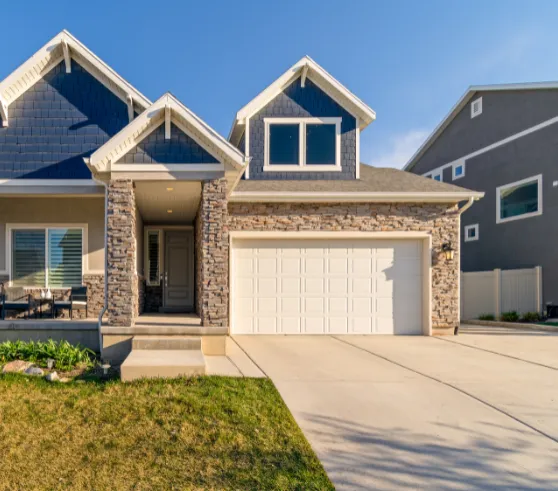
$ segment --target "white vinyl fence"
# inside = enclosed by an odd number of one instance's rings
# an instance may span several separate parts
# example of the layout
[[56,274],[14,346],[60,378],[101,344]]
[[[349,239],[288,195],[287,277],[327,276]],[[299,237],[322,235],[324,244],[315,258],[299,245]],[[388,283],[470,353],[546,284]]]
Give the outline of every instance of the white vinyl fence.
[[533,312],[543,313],[542,298],[542,268],[538,266],[530,269],[500,270],[461,273],[461,319],[466,320],[477,319],[480,315],[491,314],[498,318],[502,312],[517,311],[518,313]]

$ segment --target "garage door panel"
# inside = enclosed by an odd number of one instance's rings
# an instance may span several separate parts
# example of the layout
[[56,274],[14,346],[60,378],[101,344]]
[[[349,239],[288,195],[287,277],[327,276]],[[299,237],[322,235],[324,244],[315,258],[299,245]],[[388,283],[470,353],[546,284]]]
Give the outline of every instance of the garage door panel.
[[327,312],[331,315],[347,315],[349,305],[348,298],[344,297],[335,298],[335,297],[331,298],[331,296],[328,300],[328,307]]
[[286,334],[299,334],[302,332],[301,325],[302,321],[300,317],[282,317],[280,320],[281,327],[280,332]]
[[348,333],[348,325],[349,319],[346,317],[337,317],[329,316],[329,327],[328,332],[332,334],[344,334]]
[[304,266],[303,271],[306,275],[313,276],[322,276],[325,272],[325,258],[305,257],[304,262]]
[[319,317],[305,316],[305,324],[304,333],[311,334],[323,334],[326,332],[325,325],[325,317]]
[[280,262],[281,268],[281,272],[280,270],[281,275],[291,275],[298,276],[302,273],[302,269],[301,264],[302,262],[300,258],[290,257],[282,257]]
[[286,295],[300,294],[302,290],[302,284],[303,280],[299,277],[292,278],[288,277],[283,277],[280,279],[281,287],[281,294]]
[[324,278],[307,278],[303,280],[303,293],[310,295],[323,295],[325,292],[325,282]]
[[240,240],[232,251],[234,271],[232,298],[233,333],[336,334],[350,333],[361,334],[419,334],[422,329],[422,246],[419,240],[365,240],[361,239],[311,240],[263,240]]
[[341,278],[331,278],[327,280],[328,288],[328,292],[335,295],[342,294],[348,294],[348,279],[346,276]]

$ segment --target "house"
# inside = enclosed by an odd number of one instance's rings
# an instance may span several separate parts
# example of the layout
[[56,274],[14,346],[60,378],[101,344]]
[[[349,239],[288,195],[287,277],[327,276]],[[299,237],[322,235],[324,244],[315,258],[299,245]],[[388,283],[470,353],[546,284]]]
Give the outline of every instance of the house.
[[[422,334],[453,333],[459,322],[459,226],[461,209],[483,194],[392,169],[373,168],[360,163],[360,134],[375,118],[375,112],[309,57],[304,57],[237,113],[227,141],[168,92],[153,103],[67,32],[63,31],[1,83],[2,125],[0,132],[0,268],[5,284],[23,286],[36,293],[48,286],[59,296],[75,285],[87,285],[90,316],[101,321],[103,353],[111,359],[124,359],[138,335],[177,335],[200,336],[203,353],[223,353],[227,334]],[[192,313],[189,317],[172,317],[172,313]]]
[[553,210],[558,206],[558,176],[555,163],[558,132],[558,82],[471,86],[405,166],[404,170],[442,182],[455,184],[485,193],[485,198],[475,203],[463,216],[461,230],[461,269],[465,272],[541,267],[543,283],[542,294],[543,304],[558,304],[558,282],[553,273],[558,270],[558,257],[552,247],[554,224]]

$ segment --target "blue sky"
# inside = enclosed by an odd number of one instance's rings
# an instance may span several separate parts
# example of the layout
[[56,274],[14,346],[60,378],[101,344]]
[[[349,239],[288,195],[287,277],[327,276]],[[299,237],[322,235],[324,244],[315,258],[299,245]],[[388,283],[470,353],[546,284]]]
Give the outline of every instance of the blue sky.
[[166,91],[171,91],[190,108],[226,137],[235,113],[301,57],[308,54],[376,111],[378,119],[361,134],[361,159],[371,165],[401,167],[467,88],[471,84],[558,80],[557,31],[558,2],[554,1],[397,1],[283,0],[279,2],[255,1],[124,1],[120,0],[66,1],[23,0],[2,5],[2,32],[4,41],[0,61],[0,80],[6,76],[60,30],[66,28],[150,99],[154,100]]

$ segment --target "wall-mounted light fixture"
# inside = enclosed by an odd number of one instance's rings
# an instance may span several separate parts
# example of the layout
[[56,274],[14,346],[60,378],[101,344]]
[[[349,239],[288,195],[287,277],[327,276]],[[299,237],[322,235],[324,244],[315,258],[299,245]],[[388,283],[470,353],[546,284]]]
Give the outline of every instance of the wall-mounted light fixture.
[[454,250],[450,243],[444,243],[442,246],[442,252],[444,252],[447,260],[453,260],[454,256]]

